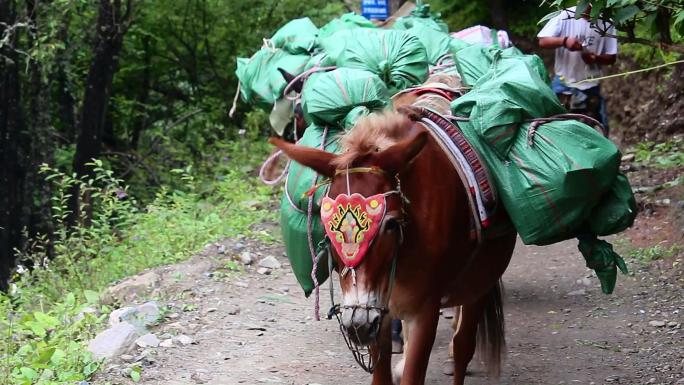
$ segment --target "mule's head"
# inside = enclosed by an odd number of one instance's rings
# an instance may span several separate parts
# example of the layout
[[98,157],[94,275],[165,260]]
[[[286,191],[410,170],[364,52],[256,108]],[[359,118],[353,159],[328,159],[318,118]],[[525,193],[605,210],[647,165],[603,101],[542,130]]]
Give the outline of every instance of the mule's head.
[[[305,78],[303,77],[298,77],[288,72],[284,69],[279,67],[278,70],[283,78],[287,82],[287,86],[284,92],[289,93],[301,94],[303,89]],[[296,139],[302,137],[307,126],[304,117],[304,115],[300,98],[296,98],[293,103],[293,113],[296,124],[294,128],[295,132],[293,133]]]
[[[351,133],[342,138],[343,153],[338,155],[311,148],[294,145],[272,138],[270,142],[279,147],[293,160],[316,171],[331,180],[327,197],[321,202],[321,216],[328,236],[333,246],[332,250],[344,298],[341,307],[341,322],[349,338],[358,345],[366,346],[375,340],[382,322],[383,316],[388,310],[393,274],[402,240],[402,226],[405,220],[405,208],[398,175],[420,152],[427,140],[427,132],[410,135],[411,122],[402,115],[381,115],[361,120]],[[394,126],[383,128],[383,122]]]

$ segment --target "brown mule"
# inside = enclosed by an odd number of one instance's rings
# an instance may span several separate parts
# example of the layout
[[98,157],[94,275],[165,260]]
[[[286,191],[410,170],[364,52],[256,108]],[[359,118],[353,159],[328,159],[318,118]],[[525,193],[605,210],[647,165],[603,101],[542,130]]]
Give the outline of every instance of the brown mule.
[[[362,262],[354,270],[354,274],[341,274],[340,282],[344,296],[342,322],[345,329],[356,334],[357,343],[369,346],[376,362],[372,385],[392,385],[390,317],[403,319],[409,330],[405,348],[400,384],[424,384],[430,354],[434,341],[441,308],[461,306],[460,317],[454,338],[454,384],[463,385],[467,365],[474,355],[478,330],[486,352],[484,358],[491,372],[498,373],[501,349],[504,345],[503,318],[499,280],[510,261],[516,238],[515,232],[478,246],[470,237],[470,213],[465,189],[447,157],[433,138],[421,124],[412,122],[401,113],[373,114],[360,121],[353,130],[342,138],[343,154],[337,155],[314,149],[297,146],[277,139],[270,140],[292,159],[332,179],[328,196],[334,198],[339,194],[358,193],[365,197],[388,193],[386,214],[382,226]],[[342,272],[343,260],[333,251],[338,273]],[[396,267],[394,281],[390,279],[394,262]],[[389,194],[397,189],[401,194]],[[388,309],[389,317],[382,317]]]

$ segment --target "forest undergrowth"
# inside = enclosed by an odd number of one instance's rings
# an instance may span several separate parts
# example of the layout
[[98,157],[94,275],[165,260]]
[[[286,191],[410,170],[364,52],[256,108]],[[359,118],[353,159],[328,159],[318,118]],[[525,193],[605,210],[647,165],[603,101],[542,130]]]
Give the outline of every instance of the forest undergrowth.
[[[20,254],[21,264],[16,271],[8,293],[0,295],[0,358],[0,384],[66,384],[87,380],[102,364],[86,351],[87,343],[100,329],[112,309],[100,304],[101,291],[116,281],[151,267],[182,261],[201,249],[205,244],[227,236],[246,235],[273,242],[273,235],[252,230],[252,225],[273,217],[273,213],[265,208],[272,199],[273,189],[259,183],[255,175],[257,164],[267,152],[264,141],[241,140],[213,150],[217,153],[213,175],[197,178],[191,168],[171,170],[182,182],[177,189],[162,187],[156,191],[154,199],[143,206],[127,193],[128,188],[97,160],[94,164],[95,178],[79,180],[45,165],[41,171],[55,188],[52,203],[55,222],[56,241],[49,246],[54,248],[55,259],[47,259],[47,244],[40,238],[31,240],[29,247]],[[80,184],[82,193],[90,196],[81,206],[81,221],[91,218],[89,226],[70,228],[66,225],[68,192],[73,184]]]

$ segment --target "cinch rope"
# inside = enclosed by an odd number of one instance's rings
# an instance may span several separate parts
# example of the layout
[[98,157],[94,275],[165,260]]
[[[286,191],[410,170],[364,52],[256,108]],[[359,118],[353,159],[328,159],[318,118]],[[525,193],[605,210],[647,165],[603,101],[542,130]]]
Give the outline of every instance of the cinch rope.
[[276,162],[279,157],[283,154],[283,150],[278,150],[269,156],[264,162],[261,167],[259,171],[259,177],[262,182],[263,183],[270,186],[275,185],[280,183],[284,177],[286,175],[290,160],[288,158],[287,162],[279,176],[271,180],[266,179],[265,170],[267,169],[271,162]]
[[672,62],[666,63],[648,68],[630,71],[622,73],[604,76],[602,77],[586,79],[573,84],[579,84],[587,82],[591,82],[601,80],[618,77],[627,76],[633,74],[649,71],[668,66],[677,64],[684,63],[684,59]]
[[298,96],[290,97],[288,95],[290,92],[290,88],[301,78],[306,78],[312,74],[317,72],[328,71],[333,70],[337,68],[336,66],[322,67],[315,66],[310,69],[300,74],[295,77],[288,83],[283,91],[283,95],[290,100],[296,100]]
[[[312,268],[311,277],[314,284],[315,292],[315,320],[320,322],[320,291],[319,289],[320,285],[317,278],[317,267],[319,258],[317,258],[313,240],[313,230],[312,226],[313,216],[313,202],[315,198],[315,194],[311,194],[309,197],[307,213],[307,237],[309,249],[312,260]],[[324,129],[322,137],[321,150],[325,150],[326,141],[328,130],[327,125]],[[313,184],[312,189],[317,183],[318,177],[316,176],[313,180]]]

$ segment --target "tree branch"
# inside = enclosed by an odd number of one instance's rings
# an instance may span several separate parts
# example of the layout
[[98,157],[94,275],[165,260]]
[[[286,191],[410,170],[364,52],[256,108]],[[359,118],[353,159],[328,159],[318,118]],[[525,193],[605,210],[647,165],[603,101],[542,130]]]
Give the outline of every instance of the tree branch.
[[632,36],[621,36],[606,34],[605,37],[612,37],[618,39],[619,42],[629,44],[640,44],[649,46],[671,52],[676,52],[684,55],[684,45],[680,44],[669,44],[661,42],[646,39]]

